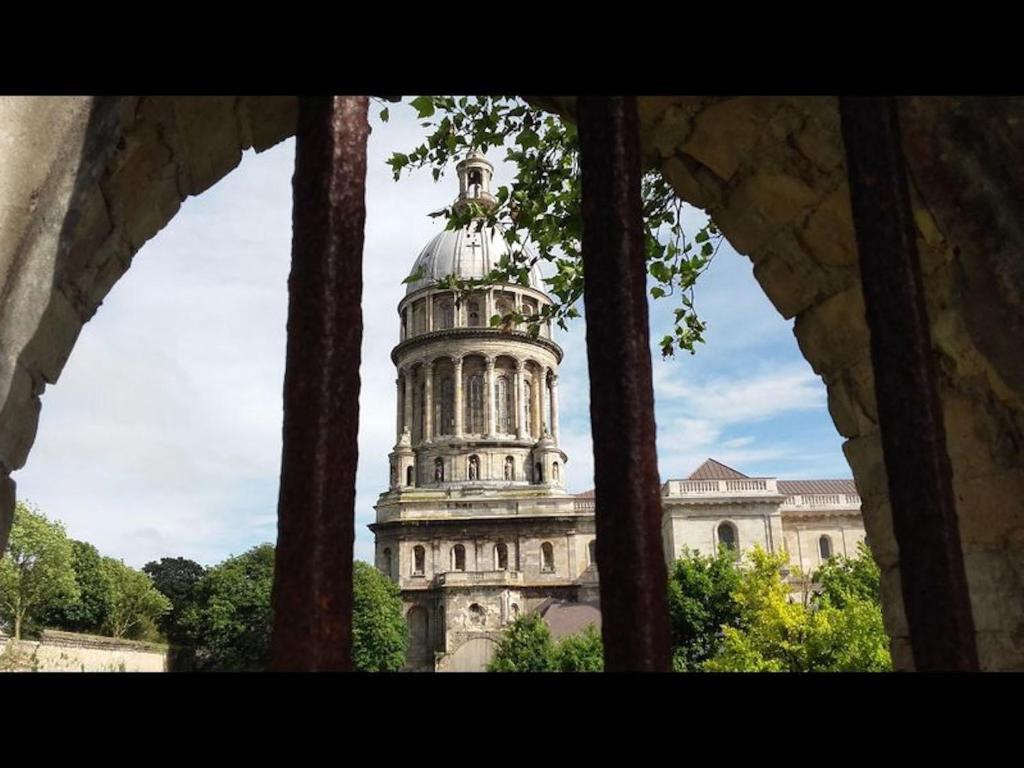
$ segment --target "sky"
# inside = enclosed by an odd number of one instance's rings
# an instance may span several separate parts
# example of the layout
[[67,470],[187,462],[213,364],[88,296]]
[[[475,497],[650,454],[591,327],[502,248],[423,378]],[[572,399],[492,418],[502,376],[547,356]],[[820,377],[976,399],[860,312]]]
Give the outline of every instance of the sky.
[[[174,219],[137,253],[133,264],[83,330],[58,383],[44,392],[38,434],[26,466],[15,474],[18,496],[64,524],[70,534],[135,567],[161,557],[187,557],[209,566],[275,538],[280,458],[294,139],[261,153],[246,152],[239,167],[201,196],[188,199]],[[711,456],[750,475],[796,479],[851,477],[838,435],[827,412],[825,387],[800,354],[789,322],[778,314],[753,278],[750,260],[725,244],[697,285],[696,306],[708,329],[696,352],[664,360],[652,342],[659,465],[662,480],[684,477]],[[409,151],[425,134],[408,105],[392,105],[390,122],[383,124],[371,104],[364,267],[364,327],[356,513],[356,558],[373,561],[373,505],[388,483],[388,454],[395,440],[395,371],[389,355],[398,338],[397,306],[414,259],[442,225],[427,215],[450,203],[458,191],[453,167],[436,184],[426,169],[395,181],[385,161],[393,151]],[[554,337],[566,352],[559,372],[561,443],[568,456],[566,483],[570,493],[593,488],[584,317]],[[669,333],[675,303],[650,300],[652,340]],[[491,150],[496,186],[513,178],[500,150]],[[705,218],[701,210],[687,210],[686,231],[695,232]]]

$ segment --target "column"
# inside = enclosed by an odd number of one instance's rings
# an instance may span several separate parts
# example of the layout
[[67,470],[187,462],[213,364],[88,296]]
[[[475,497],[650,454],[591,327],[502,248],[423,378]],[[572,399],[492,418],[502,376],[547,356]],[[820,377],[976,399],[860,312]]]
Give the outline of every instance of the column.
[[404,392],[404,421],[403,428],[409,430],[411,438],[413,415],[413,402],[414,378],[411,374],[411,367],[403,368]]
[[426,300],[425,316],[426,320],[426,328],[427,332],[434,330],[433,317],[433,295],[428,295],[425,300]]
[[454,371],[454,436],[459,439],[463,434],[463,419],[464,411],[463,396],[462,357],[453,357]]
[[525,367],[522,360],[516,360],[516,369],[515,384],[517,437],[520,439],[525,439],[527,435],[526,413],[525,390]]
[[542,373],[540,390],[541,396],[541,437],[550,433],[549,408],[550,402],[548,388],[548,376],[549,368],[544,368]]
[[432,441],[433,433],[433,427],[432,423],[433,409],[432,387],[433,383],[433,362],[428,362],[423,365],[423,370],[425,378],[424,387],[424,396],[422,406],[425,410],[423,419],[424,425],[424,430],[423,439],[426,443]]
[[401,374],[395,379],[396,389],[396,442],[401,438],[403,423],[404,411],[404,407],[402,392],[402,381]]
[[486,427],[487,437],[494,437],[496,433],[496,425],[494,395],[494,379],[495,359],[489,356],[486,360],[486,373],[484,385],[485,389],[484,396]]
[[407,339],[413,336],[415,332],[412,323],[413,323],[412,308],[412,304],[411,302],[404,308],[405,328],[406,330],[404,339]]
[[558,392],[558,375],[552,371],[551,382],[551,429],[554,440],[557,445],[559,436]]
[[490,319],[494,312],[493,291],[489,289],[484,292],[484,299],[483,304],[484,316],[482,325],[485,327],[490,327]]

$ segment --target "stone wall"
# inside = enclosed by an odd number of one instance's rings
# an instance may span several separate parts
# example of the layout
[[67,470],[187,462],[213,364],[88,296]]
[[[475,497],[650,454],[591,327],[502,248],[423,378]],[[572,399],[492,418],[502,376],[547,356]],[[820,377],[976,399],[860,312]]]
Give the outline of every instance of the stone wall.
[[[44,385],[55,382],[81,328],[145,242],[167,223],[186,196],[202,192],[238,164],[243,148],[267,148],[295,130],[294,98],[230,97],[0,98],[0,260],[0,541],[5,537],[14,500],[9,474],[24,464],[35,433]],[[1024,195],[1024,99],[902,98],[901,117],[908,168],[963,545],[982,668],[1024,670],[1024,464],[1024,358],[1018,352],[1024,324],[1024,226],[1019,203]],[[704,97],[644,97],[639,104],[646,162],[662,171],[684,199],[708,210],[732,244],[751,259],[755,277],[783,317],[794,318],[798,346],[828,388],[828,404],[861,495],[868,538],[883,571],[883,611],[897,669],[913,668],[900,586],[899,555],[892,529],[836,99],[828,97]],[[541,105],[571,114],[573,101],[552,99]]]
[[[167,646],[112,638],[47,630],[42,633],[40,640],[27,640],[17,641],[0,634],[0,662],[5,658],[16,671],[61,672],[167,672],[170,664],[170,650]],[[5,667],[0,663],[0,670]]]

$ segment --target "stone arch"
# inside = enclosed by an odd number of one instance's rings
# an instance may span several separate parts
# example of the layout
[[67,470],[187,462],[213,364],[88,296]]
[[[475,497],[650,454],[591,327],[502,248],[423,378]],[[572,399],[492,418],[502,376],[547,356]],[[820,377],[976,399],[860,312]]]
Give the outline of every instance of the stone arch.
[[[293,133],[297,114],[294,97],[93,97],[4,99],[0,119],[11,141],[0,155],[5,174],[0,205],[10,213],[0,240],[0,443],[0,541],[5,539],[15,498],[10,473],[23,466],[34,439],[44,387],[56,382],[80,330],[144,244],[173,217],[185,197],[203,192],[237,165],[244,149],[266,150]],[[1024,323],[1024,282],[1016,268],[1022,235],[999,224],[1014,217],[1012,187],[1002,170],[1021,160],[1021,100],[915,97],[900,99],[901,123],[953,477],[965,564],[974,611],[980,660],[984,669],[1024,669],[1024,647],[1013,639],[1024,632],[1024,589],[1015,567],[1024,557],[1024,508],[1013,502],[1024,494],[1019,445],[1024,445],[1024,368],[1016,348]],[[682,198],[707,210],[736,249],[750,256],[755,277],[782,316],[793,319],[800,350],[828,389],[828,405],[858,485],[869,542],[882,570],[883,605],[897,669],[912,669],[881,446],[836,100],[831,97],[677,97],[639,99],[642,150],[649,166],[660,169]],[[572,116],[572,100],[551,99],[534,102]],[[962,141],[964,125],[984,134],[991,141]]]
[[423,666],[430,658],[429,613],[423,606],[414,606],[406,613],[406,619],[409,635],[409,642],[407,654],[407,660],[408,666],[413,668]]
[[468,640],[458,647],[452,655],[448,668],[452,672],[484,672],[494,655],[497,645],[496,641],[488,637],[479,637]]

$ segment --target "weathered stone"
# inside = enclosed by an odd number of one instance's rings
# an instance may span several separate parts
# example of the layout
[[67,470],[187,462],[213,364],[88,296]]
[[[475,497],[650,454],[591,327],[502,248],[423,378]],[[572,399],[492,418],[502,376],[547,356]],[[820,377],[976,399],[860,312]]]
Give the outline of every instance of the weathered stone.
[[5,401],[0,408],[0,464],[10,472],[16,471],[24,465],[36,434],[41,405],[38,395],[42,390],[43,385],[36,383],[28,372],[22,367],[15,365],[13,373],[10,377],[11,385]]
[[195,97],[174,97],[173,107],[183,158],[175,158],[182,166],[184,179],[183,190],[190,195],[200,194],[238,165],[241,160],[242,144],[236,112],[236,97],[199,96]]
[[887,634],[891,637],[904,637],[909,636],[909,628],[906,618],[899,565],[892,565],[880,570],[880,592],[883,609],[883,620]]
[[869,334],[865,320],[865,311],[862,294],[859,284],[829,297],[797,316],[793,329],[803,354],[818,375],[833,375],[843,368],[861,361],[869,352]]
[[692,130],[681,148],[688,154],[711,169],[720,178],[729,181],[743,163],[747,161],[775,108],[775,103],[770,99],[758,97],[729,97],[702,109],[693,121]]
[[683,155],[665,159],[662,164],[662,170],[680,198],[698,207],[707,208],[720,204],[724,184],[709,170],[690,157]]
[[828,265],[856,268],[857,264],[856,242],[852,219],[852,210],[849,195],[849,187],[845,182],[825,196],[804,220],[802,226],[797,230],[799,239],[804,243],[806,250],[814,255],[817,262]]
[[16,484],[8,475],[6,471],[0,465],[0,552],[5,551],[13,519],[16,496]]
[[239,116],[243,146],[250,146],[258,152],[268,149],[288,137],[294,135],[298,116],[298,99],[293,96],[244,96],[239,105]]

